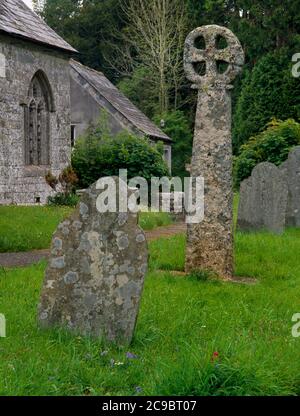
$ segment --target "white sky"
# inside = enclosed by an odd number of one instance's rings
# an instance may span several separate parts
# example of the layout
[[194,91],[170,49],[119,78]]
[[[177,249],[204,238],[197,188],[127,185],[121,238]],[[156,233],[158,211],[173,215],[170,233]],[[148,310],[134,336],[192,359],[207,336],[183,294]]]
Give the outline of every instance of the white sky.
[[32,0],[23,0],[28,6],[32,8]]

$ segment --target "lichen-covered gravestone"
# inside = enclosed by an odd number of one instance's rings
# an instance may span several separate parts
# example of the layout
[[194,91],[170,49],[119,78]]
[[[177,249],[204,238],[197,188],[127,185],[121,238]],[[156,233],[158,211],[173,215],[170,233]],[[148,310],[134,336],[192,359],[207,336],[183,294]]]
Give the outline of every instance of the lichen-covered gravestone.
[[285,175],[280,169],[273,164],[268,162],[264,162],[257,165],[253,170],[251,176],[241,183],[237,227],[241,231],[262,230],[264,229],[279,234],[283,232],[285,227],[285,216],[287,203],[288,193],[287,185]]
[[[100,192],[94,183],[83,195],[75,211],[70,217],[60,224],[53,238],[51,255],[44,282],[39,309],[39,321],[42,327],[62,326],[80,334],[101,337],[107,340],[123,343],[129,343],[133,335],[139,308],[148,259],[147,245],[144,233],[137,223],[137,215],[132,213],[99,213],[96,207],[96,202]],[[116,183],[118,188],[118,179],[114,178]]]
[[186,272],[200,269],[212,271],[225,279],[232,278],[233,274],[233,204],[232,171],[231,109],[231,96],[232,82],[240,71],[244,63],[244,54],[240,43],[231,31],[225,28],[214,25],[199,27],[191,32],[186,40],[184,59],[185,71],[188,79],[193,83],[192,88],[198,89],[198,99],[192,159],[190,167],[191,177],[203,177],[205,182],[204,187],[204,220],[198,224],[188,224],[188,232],[186,258]]
[[288,158],[279,168],[284,172],[288,186],[288,199],[286,213],[286,227],[300,227],[300,145],[290,151]]

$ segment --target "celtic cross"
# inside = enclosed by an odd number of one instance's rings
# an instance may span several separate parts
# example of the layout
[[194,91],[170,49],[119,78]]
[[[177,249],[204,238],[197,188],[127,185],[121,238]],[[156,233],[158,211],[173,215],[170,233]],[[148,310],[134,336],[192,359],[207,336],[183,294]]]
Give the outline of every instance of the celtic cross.
[[204,180],[204,220],[198,224],[188,224],[187,248],[186,253],[186,271],[204,270],[212,272],[225,279],[231,279],[233,275],[233,204],[232,171],[231,109],[231,84],[241,70],[244,63],[244,53],[239,41],[229,29],[214,25],[199,27],[191,32],[186,39],[184,55],[184,67],[187,79],[193,83],[192,88],[198,89],[198,98],[192,158],[190,172],[192,177],[202,176]]
[[[184,64],[187,79],[193,83],[193,87],[220,85],[227,86],[233,81],[241,70],[244,63],[244,53],[241,44],[235,36],[229,29],[215,25],[211,25],[198,28],[191,32],[188,36],[185,43]],[[196,65],[202,63],[205,64],[205,75],[197,74]],[[218,63],[223,63],[229,65],[223,74],[218,69]],[[196,41],[202,38],[205,44],[205,48],[201,49],[197,48]],[[222,40],[228,44],[222,49],[218,49],[218,40]]]

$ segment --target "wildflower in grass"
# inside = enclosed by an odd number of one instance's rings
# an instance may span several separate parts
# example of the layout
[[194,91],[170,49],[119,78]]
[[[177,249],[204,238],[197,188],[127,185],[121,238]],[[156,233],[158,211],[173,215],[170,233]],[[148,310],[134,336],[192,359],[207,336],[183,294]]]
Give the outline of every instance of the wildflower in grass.
[[136,360],[134,359],[138,359],[140,358],[136,355],[130,352],[127,352],[126,354],[126,358],[129,359]]
[[100,351],[100,356],[106,356],[108,353],[108,351],[102,351],[101,353]]
[[91,387],[87,387],[83,389],[83,394],[86,396],[92,396],[90,395],[95,394],[95,390]]
[[216,361],[219,357],[219,352],[216,351],[212,354],[211,361],[212,362]]
[[140,386],[136,386],[135,389],[136,393],[139,394],[143,392],[143,390]]
[[115,361],[114,359],[111,359],[110,362],[111,367],[120,366],[124,365],[124,363],[119,361]]

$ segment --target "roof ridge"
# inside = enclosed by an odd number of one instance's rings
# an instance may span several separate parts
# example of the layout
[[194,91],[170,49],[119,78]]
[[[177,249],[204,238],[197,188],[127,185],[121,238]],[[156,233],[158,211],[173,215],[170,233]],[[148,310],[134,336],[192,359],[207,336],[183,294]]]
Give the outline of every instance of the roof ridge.
[[82,66],[82,67],[94,72],[97,74],[99,74],[103,76],[105,76],[105,74],[101,71],[96,70],[90,67],[88,67],[80,62],[72,58],[70,60],[71,64],[73,62],[78,65]]
[[[70,62],[72,67],[97,93],[101,95],[120,113],[132,124],[146,135],[155,137],[172,142],[174,141],[165,133],[148,117],[123,93],[102,73],[86,66],[71,58]],[[105,80],[105,82],[109,83],[109,88],[107,85],[105,90],[105,84],[101,84],[101,80],[99,80],[99,84],[97,87],[97,80],[95,80],[88,78],[88,74],[80,71],[92,72],[91,76],[95,75]],[[108,88],[117,93],[117,94],[109,96]]]
[[25,4],[23,0],[0,0],[0,31],[6,33],[11,36],[19,37],[37,43],[42,44],[71,53],[78,53],[78,51],[74,48],[52,29],[37,13]]

